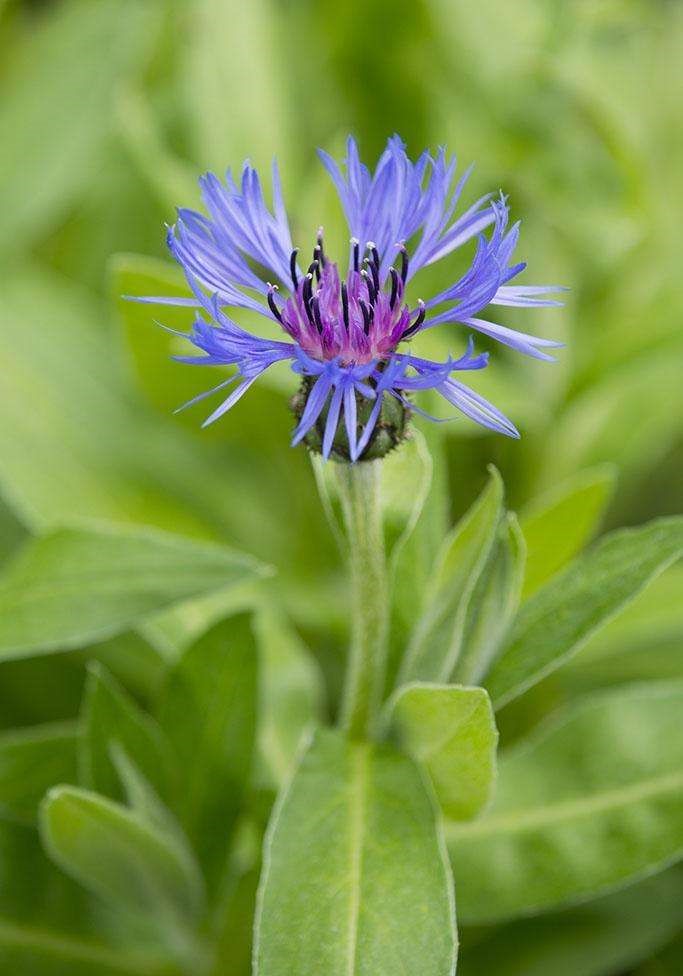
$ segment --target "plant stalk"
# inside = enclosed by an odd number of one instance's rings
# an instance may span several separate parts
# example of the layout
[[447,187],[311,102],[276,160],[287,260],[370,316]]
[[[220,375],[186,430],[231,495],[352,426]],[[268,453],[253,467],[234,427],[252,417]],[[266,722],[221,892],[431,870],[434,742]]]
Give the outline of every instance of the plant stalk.
[[387,573],[383,533],[380,489],[381,485],[381,460],[335,465],[347,540],[351,595],[351,640],[340,719],[341,726],[352,738],[365,738],[371,732],[374,719],[381,702],[385,674],[388,621],[388,596]]

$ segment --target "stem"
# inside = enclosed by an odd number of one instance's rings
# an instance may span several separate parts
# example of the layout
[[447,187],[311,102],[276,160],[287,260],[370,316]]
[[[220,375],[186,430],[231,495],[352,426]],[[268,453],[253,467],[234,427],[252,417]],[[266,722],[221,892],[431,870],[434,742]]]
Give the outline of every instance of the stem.
[[381,700],[384,682],[388,613],[388,594],[380,493],[381,461],[367,461],[353,464],[336,464],[336,471],[347,539],[351,590],[351,643],[348,661],[340,723],[350,736],[363,739],[368,733]]

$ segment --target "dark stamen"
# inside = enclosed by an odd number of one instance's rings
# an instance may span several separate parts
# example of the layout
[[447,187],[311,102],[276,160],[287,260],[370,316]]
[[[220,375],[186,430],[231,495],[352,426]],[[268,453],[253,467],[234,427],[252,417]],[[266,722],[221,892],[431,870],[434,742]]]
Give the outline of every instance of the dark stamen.
[[310,305],[318,332],[322,335],[323,327],[320,311],[319,300],[316,296],[310,299]]
[[392,285],[391,285],[390,308],[393,310],[396,303],[398,293],[399,281],[399,274],[393,266],[390,269],[390,273]]
[[349,310],[347,286],[345,282],[342,282],[340,287],[341,293],[342,308],[344,325],[348,333],[349,325]]
[[[374,285],[375,293],[379,293],[380,289],[379,269],[379,265],[374,260],[369,263],[370,271],[371,271]],[[376,248],[373,252],[376,253]]]
[[323,228],[319,227],[317,235],[317,249],[319,252],[319,254],[314,256],[318,257],[321,263],[322,267],[324,267],[326,263],[326,257],[324,253],[323,240]]
[[293,284],[294,290],[296,291],[298,284],[298,279],[296,266],[297,262],[297,257],[299,249],[295,248],[292,252],[290,256],[290,273]]
[[400,249],[402,262],[401,273],[401,279],[403,284],[405,285],[407,277],[409,264],[409,259],[407,250],[405,245],[401,244]]
[[373,262],[379,272],[380,264],[379,253],[377,247],[375,243],[369,240],[366,245],[367,250],[371,253]]
[[371,310],[363,300],[359,299],[359,304],[363,316],[364,324],[364,331],[366,336],[369,335],[369,330],[372,319],[372,315]]
[[316,279],[319,283],[320,279],[320,266],[318,261],[316,258],[310,265],[307,273],[311,275],[315,274]]
[[406,329],[401,338],[404,340],[408,338],[418,331],[425,319],[426,313],[425,303],[420,298],[418,301],[419,313],[414,323]]
[[370,305],[374,305],[377,295],[377,291],[371,278],[367,270],[363,269],[360,273],[367,287]]
[[307,273],[304,278],[302,290],[302,298],[304,307],[309,321],[312,326],[314,324],[310,304],[312,297],[312,273]]
[[359,241],[355,238],[351,238],[351,242],[353,255],[352,261],[353,269],[357,274],[359,270],[360,260],[360,252]]
[[268,289],[267,301],[272,312],[276,319],[282,323],[282,315],[275,302],[274,297],[274,292],[278,290],[277,286],[268,283]]
[[325,266],[326,260],[321,248],[318,244],[313,251],[313,255],[314,261],[318,266],[316,273],[317,280],[320,281],[321,273],[320,269]]

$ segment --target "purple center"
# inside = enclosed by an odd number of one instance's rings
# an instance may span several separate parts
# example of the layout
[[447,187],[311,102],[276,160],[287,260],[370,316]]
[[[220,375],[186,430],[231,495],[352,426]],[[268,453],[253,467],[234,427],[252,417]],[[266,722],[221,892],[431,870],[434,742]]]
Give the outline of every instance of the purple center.
[[306,274],[300,277],[297,271],[297,249],[292,252],[290,263],[293,292],[280,309],[275,302],[276,286],[270,285],[268,296],[269,305],[285,330],[310,357],[323,361],[339,358],[343,365],[360,365],[388,357],[401,340],[407,338],[419,328],[424,318],[424,306],[420,301],[417,319],[411,324],[411,313],[407,305],[402,304],[408,268],[408,259],[405,248],[401,248],[402,264],[400,272],[392,266],[383,288],[380,275],[381,262],[377,247],[370,241],[366,246],[366,255],[361,263],[359,242],[352,238],[350,266],[345,281],[341,280],[336,263],[329,261],[324,252],[322,235],[319,231],[312,262]]

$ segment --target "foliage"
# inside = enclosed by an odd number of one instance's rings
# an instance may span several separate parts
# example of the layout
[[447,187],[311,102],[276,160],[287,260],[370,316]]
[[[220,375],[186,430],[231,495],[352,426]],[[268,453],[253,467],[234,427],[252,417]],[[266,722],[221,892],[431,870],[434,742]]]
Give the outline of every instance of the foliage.
[[[621,0],[596,4],[487,0],[472,4],[252,0],[247,6],[228,0],[6,2],[0,3],[1,97],[0,360],[0,971],[39,976],[244,976],[251,971],[252,919],[257,916],[256,973],[451,973],[455,951],[452,874],[458,915],[458,974],[609,976],[676,972],[680,962],[683,755],[680,747],[683,525],[680,521],[683,288],[679,272],[682,150],[677,100],[683,21],[680,5]],[[384,465],[382,501],[388,562],[389,652],[379,744],[350,743],[328,727],[340,708],[349,601],[338,547],[340,512],[329,469],[312,472],[304,449],[290,450],[289,375],[276,372],[222,424],[202,433],[193,411],[172,418],[171,409],[205,387],[203,378],[169,360],[180,340],[153,326],[151,309],[123,301],[121,294],[168,292],[180,284],[161,247],[175,204],[196,204],[195,172],[252,159],[263,168],[277,152],[302,239],[323,221],[330,250],[344,246],[339,215],[312,157],[315,144],[332,149],[352,130],[370,155],[396,129],[414,150],[444,142],[480,167],[472,180],[509,191],[535,277],[570,285],[567,307],[551,323],[568,345],[551,369],[500,354],[499,368],[474,382],[521,427],[522,441],[508,445],[459,421],[420,431]],[[421,338],[424,354],[459,355],[466,337],[446,328]],[[185,328],[186,312],[163,309],[164,324]]]

